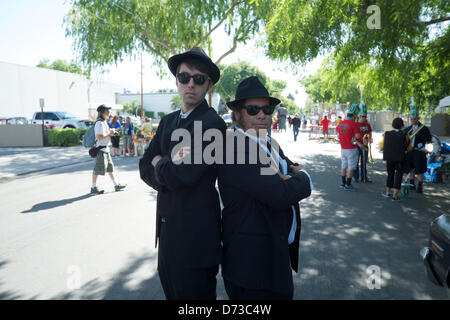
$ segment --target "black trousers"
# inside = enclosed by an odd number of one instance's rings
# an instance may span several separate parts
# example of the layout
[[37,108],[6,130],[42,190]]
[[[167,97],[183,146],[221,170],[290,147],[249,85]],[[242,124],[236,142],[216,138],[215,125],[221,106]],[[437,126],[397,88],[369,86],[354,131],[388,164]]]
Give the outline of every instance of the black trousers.
[[404,164],[403,162],[391,161],[386,161],[386,166],[388,175],[387,178],[386,186],[389,188],[401,189],[402,178],[404,167],[403,169]]
[[264,290],[257,290],[244,288],[234,284],[228,280],[224,279],[225,289],[230,300],[293,300],[293,291],[289,294],[285,294]]
[[361,181],[365,179],[368,179],[367,172],[368,152],[369,151],[365,149],[361,149],[358,145],[358,151],[359,153],[357,167],[354,173],[353,177],[356,179],[360,179]]
[[158,272],[165,296],[167,300],[216,300],[216,286],[217,282],[216,277],[218,273],[219,265],[207,268],[187,268],[179,265],[166,259],[160,249],[158,251]]

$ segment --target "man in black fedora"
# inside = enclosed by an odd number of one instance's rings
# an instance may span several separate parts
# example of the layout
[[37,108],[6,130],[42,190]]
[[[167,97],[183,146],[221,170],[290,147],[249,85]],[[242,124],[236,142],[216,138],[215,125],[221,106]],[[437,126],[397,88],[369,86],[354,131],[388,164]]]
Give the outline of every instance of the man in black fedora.
[[218,68],[204,52],[201,48],[196,47],[189,51],[171,57],[168,62],[169,69],[176,78],[176,84],[182,100],[182,108],[163,117],[160,122],[156,133],[139,164],[141,179],[158,191],[156,217],[156,246],[159,238],[158,263],[158,272],[165,295],[168,300],[193,299],[216,300],[216,277],[221,259],[222,251],[220,236],[220,202],[215,186],[217,175],[217,164],[208,165],[203,162],[197,163],[190,158],[197,152],[202,152],[208,143],[199,144],[202,150],[195,150],[195,143],[192,150],[184,148],[175,152],[177,159],[190,159],[179,165],[171,153],[179,142],[171,140],[172,133],[177,129],[186,129],[194,140],[194,123],[202,125],[203,132],[212,128],[218,129],[223,136],[226,131],[226,124],[208,104],[205,99],[205,95],[220,78],[220,72]]
[[[270,96],[267,90],[257,77],[249,77],[241,82],[236,90],[235,100],[227,103],[232,110],[232,117],[235,125],[234,131],[227,134],[227,152],[229,139],[239,140],[239,134],[245,138],[245,151],[241,150],[235,140],[233,157],[227,154],[227,164],[219,166],[219,188],[224,207],[222,213],[222,237],[224,252],[222,271],[226,291],[231,300],[272,299],[293,299],[293,286],[292,269],[298,272],[298,255],[300,232],[300,220],[299,201],[310,196],[312,188],[309,174],[297,164],[288,159],[281,150],[275,147],[276,141],[267,134],[275,107],[281,101]],[[250,160],[255,149],[261,154],[271,157],[274,170],[271,174],[263,174],[263,169],[268,166],[262,162],[262,156],[258,157],[256,163]],[[239,164],[236,160],[229,164],[229,158],[235,158],[241,154],[245,154],[245,164]],[[252,143],[258,147],[253,149]]]

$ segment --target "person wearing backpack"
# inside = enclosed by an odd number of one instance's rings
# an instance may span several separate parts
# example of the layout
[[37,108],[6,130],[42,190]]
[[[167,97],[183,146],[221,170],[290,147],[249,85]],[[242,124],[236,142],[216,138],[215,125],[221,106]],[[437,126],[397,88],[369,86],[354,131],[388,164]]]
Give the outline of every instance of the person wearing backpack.
[[110,153],[111,139],[116,133],[116,129],[109,128],[106,119],[108,119],[110,107],[106,107],[105,105],[101,105],[97,108],[98,116],[94,126],[95,138],[95,147],[99,149],[95,159],[95,164],[92,177],[92,181],[91,194],[102,194],[105,190],[99,190],[96,185],[97,179],[99,175],[104,175],[107,171],[114,185],[115,191],[119,191],[127,187],[116,182],[114,175],[114,167]]

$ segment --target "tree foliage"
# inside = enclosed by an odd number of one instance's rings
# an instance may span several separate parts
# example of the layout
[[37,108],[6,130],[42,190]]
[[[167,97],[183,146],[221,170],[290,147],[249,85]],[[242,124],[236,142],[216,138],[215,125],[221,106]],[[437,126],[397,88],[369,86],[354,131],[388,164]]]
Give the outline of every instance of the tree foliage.
[[221,71],[221,77],[218,83],[214,86],[214,90],[219,94],[224,104],[228,101],[234,99],[235,93],[238,86],[241,81],[251,76],[257,76],[269,92],[270,95],[279,98],[288,110],[289,112],[293,113],[298,112],[298,108],[293,101],[282,96],[282,92],[286,87],[286,81],[278,80],[268,78],[264,72],[255,66],[243,61],[242,61],[227,65],[220,65],[219,67]]
[[260,28],[259,17],[254,14],[255,1],[235,0],[84,0],[72,0],[72,8],[65,18],[66,34],[74,39],[74,46],[80,54],[82,62],[91,67],[100,67],[108,64],[121,62],[124,57],[133,55],[143,49],[152,54],[156,59],[156,64],[160,66],[171,56],[199,45],[207,48],[208,55],[212,55],[211,34],[221,26],[232,39],[232,47],[227,51],[222,53],[217,63],[224,57],[235,50],[238,43],[242,43],[248,40]]
[[180,95],[178,94],[176,95],[174,95],[171,99],[171,110],[175,111],[181,108],[182,106],[182,100]]
[[[293,62],[308,62],[320,54],[333,54],[335,77],[341,81],[352,77],[363,69],[372,84],[384,98],[386,104],[395,106],[397,110],[405,110],[409,104],[409,96],[414,95],[418,104],[431,107],[437,104],[438,100],[447,95],[450,90],[450,39],[449,16],[450,8],[448,0],[417,0],[403,1],[381,0],[347,0],[331,1],[323,0],[307,1],[287,0],[280,3],[274,0],[267,0],[266,5],[265,20],[268,43],[268,55],[274,59],[289,59]],[[369,10],[371,5],[376,5],[380,10],[380,29],[372,28],[371,22],[374,18],[374,12]]]
[[45,68],[50,69],[66,72],[74,73],[89,76],[88,72],[83,70],[83,68],[74,61],[72,61],[69,63],[64,60],[60,59],[55,60],[52,64],[49,59],[43,59],[38,63],[37,67]]

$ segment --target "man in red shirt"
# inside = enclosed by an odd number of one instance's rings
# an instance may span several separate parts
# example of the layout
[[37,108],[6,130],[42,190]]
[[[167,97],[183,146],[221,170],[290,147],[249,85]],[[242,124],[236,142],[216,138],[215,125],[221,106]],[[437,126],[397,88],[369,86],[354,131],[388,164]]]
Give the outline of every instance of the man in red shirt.
[[358,114],[359,110],[358,105],[353,104],[348,113],[346,119],[340,122],[337,128],[341,147],[341,175],[342,183],[340,187],[348,191],[355,190],[351,184],[351,180],[358,163],[358,152],[357,145],[359,137],[359,129],[355,122],[355,114]]
[[[359,131],[360,136],[358,140],[359,144],[358,145],[358,150],[359,154],[357,167],[354,174],[355,182],[361,181],[362,182],[371,183],[372,181],[368,179],[367,173],[368,151],[367,145],[371,138],[372,129],[370,124],[367,120],[367,108],[365,104],[360,105],[361,109],[359,116],[359,120],[357,124]],[[362,140],[367,133],[369,135],[368,139]]]
[[328,117],[325,114],[324,118],[321,123],[322,123],[323,128],[322,129],[324,135],[324,139],[325,139],[325,135],[326,135],[326,139],[328,139],[328,135],[329,127],[330,120],[326,118]]

